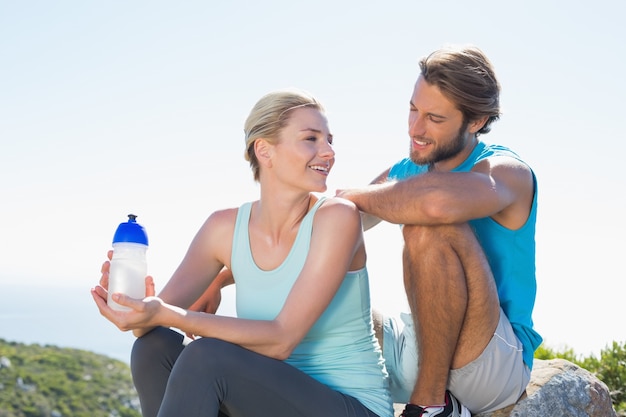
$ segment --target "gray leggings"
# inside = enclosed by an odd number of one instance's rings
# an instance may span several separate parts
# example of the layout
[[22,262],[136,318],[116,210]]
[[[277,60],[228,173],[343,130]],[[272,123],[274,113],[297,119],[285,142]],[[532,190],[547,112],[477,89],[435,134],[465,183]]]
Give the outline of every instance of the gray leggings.
[[294,417],[298,416],[319,417],[323,416],[378,417],[354,398],[336,391],[321,383],[287,363],[258,354],[233,344],[212,338],[200,338],[184,346],[182,335],[170,329],[159,327],[135,341],[131,355],[131,369],[134,383],[139,395],[143,417],[213,416],[230,417]]

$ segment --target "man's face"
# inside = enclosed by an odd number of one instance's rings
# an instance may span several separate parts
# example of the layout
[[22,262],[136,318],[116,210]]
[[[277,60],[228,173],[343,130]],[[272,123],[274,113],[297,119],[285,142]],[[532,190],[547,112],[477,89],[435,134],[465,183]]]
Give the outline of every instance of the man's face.
[[431,169],[450,170],[458,165],[469,155],[475,143],[474,134],[468,127],[469,123],[464,120],[462,112],[458,110],[454,103],[444,96],[438,87],[428,84],[421,75],[416,82],[410,104],[409,121],[409,134],[411,139],[410,156],[412,161],[420,165],[430,165]]

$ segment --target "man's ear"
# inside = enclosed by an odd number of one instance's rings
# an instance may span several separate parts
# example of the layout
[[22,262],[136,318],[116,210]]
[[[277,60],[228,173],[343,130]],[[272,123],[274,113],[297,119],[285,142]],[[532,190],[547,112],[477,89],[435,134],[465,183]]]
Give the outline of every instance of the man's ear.
[[254,150],[258,160],[261,165],[271,166],[271,161],[273,146],[270,142],[262,138],[260,138],[255,141],[254,146]]
[[469,123],[468,129],[471,134],[475,134],[477,132],[484,126],[488,119],[488,116],[484,116],[482,117],[474,120]]

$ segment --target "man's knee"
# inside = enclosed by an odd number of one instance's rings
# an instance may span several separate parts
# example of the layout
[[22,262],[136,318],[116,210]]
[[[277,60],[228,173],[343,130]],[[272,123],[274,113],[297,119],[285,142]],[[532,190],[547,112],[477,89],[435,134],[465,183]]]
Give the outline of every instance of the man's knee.
[[404,225],[402,229],[405,245],[431,247],[438,244],[448,244],[460,239],[474,239],[475,235],[468,223],[460,223],[462,224],[439,225],[434,226],[412,225]]

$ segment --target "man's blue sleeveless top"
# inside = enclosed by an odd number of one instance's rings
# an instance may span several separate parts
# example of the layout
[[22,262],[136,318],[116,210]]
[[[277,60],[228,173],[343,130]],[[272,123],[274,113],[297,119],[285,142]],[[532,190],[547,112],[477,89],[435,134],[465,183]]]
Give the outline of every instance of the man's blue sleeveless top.
[[[535,231],[537,208],[537,182],[533,172],[533,179],[535,190],[530,214],[526,222],[520,229],[512,230],[505,228],[489,217],[469,221],[487,257],[495,279],[501,306],[523,346],[523,355],[525,363],[532,369],[534,353],[543,340],[533,328],[532,313],[534,306],[536,294],[535,257]],[[465,161],[452,171],[457,172],[468,172],[480,161],[493,156],[508,156],[523,162],[518,155],[506,147],[478,142],[476,147]],[[414,164],[408,157],[393,166],[388,176],[389,180],[399,180],[428,172],[428,166]]]

